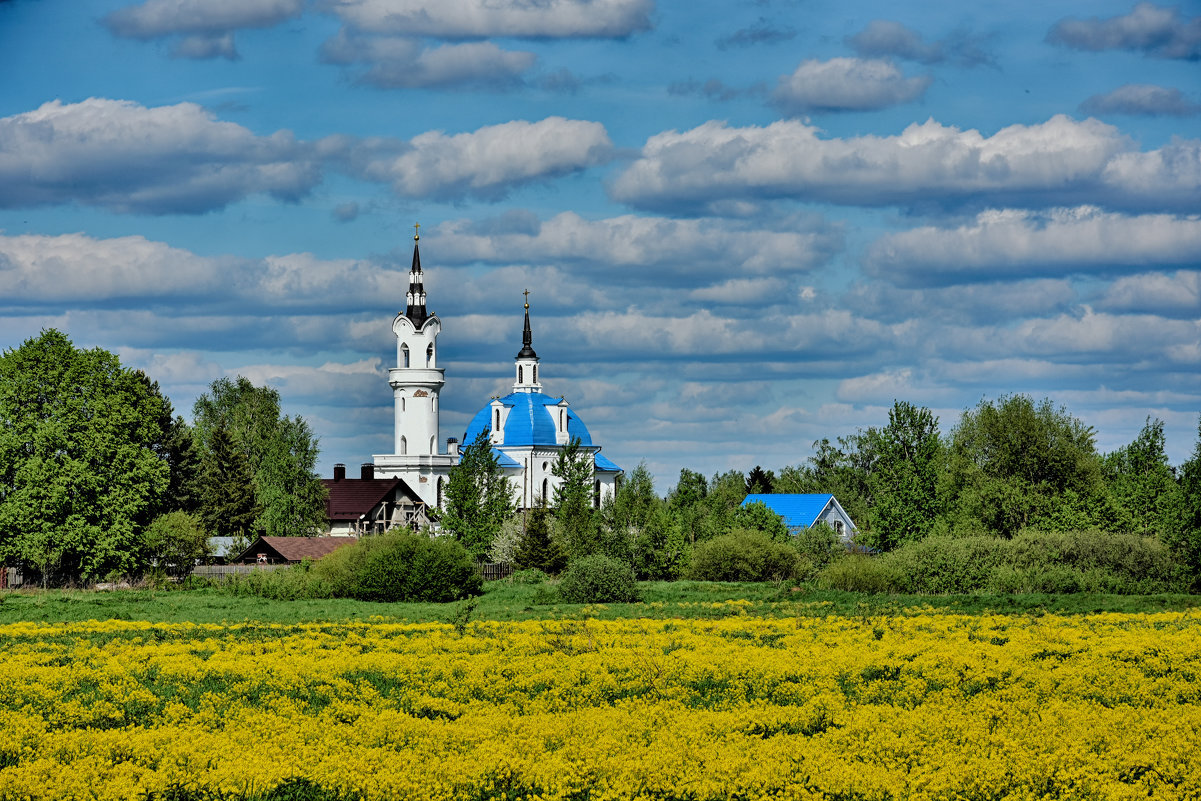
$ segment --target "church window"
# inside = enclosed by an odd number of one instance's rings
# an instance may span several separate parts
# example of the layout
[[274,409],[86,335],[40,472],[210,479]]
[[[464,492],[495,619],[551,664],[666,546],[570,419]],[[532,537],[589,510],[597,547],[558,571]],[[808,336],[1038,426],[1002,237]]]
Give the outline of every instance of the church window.
[[560,409],[559,420],[559,427],[561,431],[566,429],[565,409]]
[[432,343],[427,347],[426,354],[426,366],[430,368],[433,364],[434,354],[434,347]]
[[401,348],[402,362],[402,366],[407,369],[410,365],[410,352],[407,344],[402,344]]
[[406,398],[402,395],[400,399],[401,401],[401,410],[402,412],[406,411]]
[[594,499],[593,497],[594,508],[599,509],[601,505],[601,482],[598,480],[594,482]]
[[402,436],[400,442],[400,454],[403,455],[407,454],[407,441],[406,437]]
[[524,383],[523,370],[523,366],[519,365],[518,368],[518,383],[520,384]]
[[500,410],[499,408],[495,410],[495,417],[494,432],[500,432],[501,414]]
[[538,369],[537,364],[532,367],[533,376],[532,379],[532,383],[538,383],[538,377],[537,373]]
[[542,498],[544,503],[549,502],[549,486],[548,479],[544,478],[542,484]]

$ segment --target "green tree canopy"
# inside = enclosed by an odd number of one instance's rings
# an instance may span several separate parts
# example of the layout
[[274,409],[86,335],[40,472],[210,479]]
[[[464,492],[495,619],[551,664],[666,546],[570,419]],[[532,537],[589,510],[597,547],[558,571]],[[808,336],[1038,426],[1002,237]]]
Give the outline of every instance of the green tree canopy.
[[554,490],[555,519],[559,530],[562,534],[564,547],[570,559],[576,559],[596,553],[600,550],[600,519],[592,504],[594,472],[592,457],[582,448],[579,438],[573,437],[569,443],[560,450],[552,467],[552,474],[560,479]]
[[213,525],[219,507],[228,504],[227,500],[210,494],[218,472],[224,470],[229,481],[242,470],[228,460],[219,461],[214,444],[215,431],[221,429],[225,431],[233,448],[244,457],[249,472],[257,515],[250,530],[270,536],[313,535],[324,526],[326,492],[314,470],[318,454],[317,441],[304,418],[281,415],[279,392],[270,387],[259,387],[240,375],[235,380],[224,378],[214,381],[207,392],[197,399],[193,408],[194,440],[200,447],[206,490],[201,506],[206,525]]
[[170,468],[163,456],[167,448],[164,421],[171,421],[171,404],[145,376],[122,366],[117,356],[103,349],[80,350],[57,330],[49,330],[0,356],[0,560],[25,563],[41,572],[44,580],[52,575],[72,579],[93,580],[114,571],[131,572],[145,564],[142,531],[163,505],[170,481]]
[[477,558],[484,557],[490,550],[493,540],[515,507],[510,482],[502,474],[498,459],[491,449],[489,429],[483,429],[473,442],[462,449],[459,464],[451,469],[445,491],[441,524]]
[[879,430],[869,428],[864,437],[871,440],[875,458],[868,482],[873,503],[869,514],[868,541],[877,548],[888,550],[902,543],[924,538],[934,526],[942,510],[939,498],[939,484],[945,462],[945,453],[938,427],[938,420],[929,409],[901,401],[895,401],[886,427]]

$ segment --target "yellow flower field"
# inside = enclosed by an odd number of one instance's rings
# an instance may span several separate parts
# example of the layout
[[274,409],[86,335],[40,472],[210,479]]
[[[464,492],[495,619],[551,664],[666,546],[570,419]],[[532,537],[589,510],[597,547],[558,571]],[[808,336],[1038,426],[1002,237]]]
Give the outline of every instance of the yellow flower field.
[[461,629],[442,624],[191,625],[108,621],[59,625],[17,624],[0,627],[0,798],[201,799],[208,798],[539,799],[1036,799],[1196,799],[1201,791],[1201,612],[1136,615],[982,616],[929,613],[900,616],[768,619],[479,622]]

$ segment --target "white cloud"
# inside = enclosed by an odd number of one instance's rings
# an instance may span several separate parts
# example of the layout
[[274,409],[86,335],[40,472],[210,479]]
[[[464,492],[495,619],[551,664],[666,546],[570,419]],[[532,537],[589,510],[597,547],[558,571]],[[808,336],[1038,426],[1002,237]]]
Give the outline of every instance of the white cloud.
[[366,180],[388,182],[398,195],[446,200],[471,196],[485,200],[500,200],[516,185],[564,175],[607,162],[612,156],[613,147],[602,123],[550,117],[537,122],[516,121],[483,127],[473,132],[448,135],[438,130],[424,133],[407,142],[379,139],[367,140],[351,145],[347,152],[352,173]]
[[686,132],[668,131],[650,137],[637,160],[620,175],[612,186],[613,197],[642,207],[693,210],[732,200],[790,198],[862,205],[926,205],[974,200],[1040,206],[1093,202],[1128,209],[1195,209],[1201,201],[1201,140],[1176,140],[1156,150],[1142,152],[1114,127],[1093,119],[1078,121],[1059,114],[1042,124],[1007,126],[991,136],[934,122],[910,125],[899,135],[822,139],[818,128],[797,120],[779,121],[766,126],[733,127],[714,120]]
[[771,100],[779,108],[787,113],[800,115],[813,112],[874,110],[912,101],[922,95],[933,79],[929,76],[905,77],[897,67],[889,61],[837,57],[827,61],[809,60],[802,62],[792,74],[780,78]]
[[296,141],[290,132],[282,131],[262,137],[237,124],[218,121],[200,106],[190,103],[150,108],[128,101],[93,98],[77,103],[49,102],[32,111],[0,119],[0,207],[24,207],[76,202],[125,213],[200,213],[224,207],[249,195],[266,192],[286,201],[305,195],[321,178],[312,147]]
[[[1116,311],[1154,313],[1167,316],[1196,317],[1201,309],[1201,269],[1177,271],[1173,273],[1149,273],[1123,277],[1110,285],[1097,305],[1105,310]],[[1193,264],[1201,265],[1201,255],[1193,258]]]
[[146,40],[181,35],[172,54],[181,57],[199,59],[218,57],[238,58],[232,34],[238,29],[271,27],[301,15],[305,0],[147,0],[141,4],[121,8],[105,16],[103,22],[116,36]]
[[1201,17],[1184,18],[1179,7],[1165,7],[1142,1],[1127,15],[1101,19],[1096,17],[1089,19],[1065,18],[1054,25],[1048,33],[1048,41],[1077,49],[1092,51],[1115,50],[1131,50],[1162,58],[1195,60],[1201,57]]
[[650,27],[649,15],[653,8],[652,0],[502,0],[328,0],[325,7],[336,15],[346,24],[361,31],[408,36],[422,36],[448,39],[491,37],[495,36],[549,38],[578,37],[623,37]]
[[664,271],[686,276],[724,274],[733,269],[759,274],[806,271],[822,264],[842,246],[841,229],[808,220],[774,229],[757,229],[718,219],[685,220],[629,215],[590,221],[573,212],[564,212],[545,221],[511,212],[483,230],[479,224],[466,220],[446,222],[437,228],[439,259],[446,263],[493,262],[583,262],[609,271],[615,266],[625,267],[630,280],[643,281],[662,277]]
[[894,57],[926,64],[932,64],[948,61],[968,67],[995,63],[995,57],[984,48],[984,37],[974,36],[964,31],[956,31],[942,40],[926,43],[920,33],[896,21],[878,19],[872,21],[860,32],[843,40],[860,56],[869,58]]
[[395,37],[347,34],[345,30],[323,45],[322,56],[328,62],[342,64],[363,63],[368,68],[355,78],[360,82],[384,88],[445,87],[478,86],[501,87],[520,83],[521,78],[535,63],[536,57],[530,52],[504,50],[490,42],[474,42],[446,45],[434,48],[423,48],[417,40]]
[[1201,250],[1201,218],[1156,214],[1133,216],[1102,212],[1094,207],[1078,207],[1037,214],[1021,210],[992,210],[979,214],[973,223],[951,229],[927,226],[887,235],[872,244],[865,259],[868,273],[900,285],[923,286],[1006,277],[1084,273],[1102,274],[1152,266],[1196,264]]
[[1201,113],[1201,105],[1190,101],[1179,89],[1147,84],[1126,84],[1106,94],[1094,95],[1080,104],[1079,110],[1085,114],[1102,116],[1112,114],[1152,116],[1192,116]]

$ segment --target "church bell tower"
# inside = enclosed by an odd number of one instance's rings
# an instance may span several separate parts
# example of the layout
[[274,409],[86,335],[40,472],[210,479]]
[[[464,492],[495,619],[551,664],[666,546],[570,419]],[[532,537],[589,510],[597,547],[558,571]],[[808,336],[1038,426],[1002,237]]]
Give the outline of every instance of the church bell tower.
[[439,429],[439,396],[445,382],[444,370],[437,367],[437,337],[440,331],[440,321],[436,315],[428,313],[419,250],[419,227],[415,226],[414,246],[405,311],[395,317],[392,328],[397,338],[397,366],[389,370],[389,382],[394,394],[394,454],[426,456],[436,454]]

